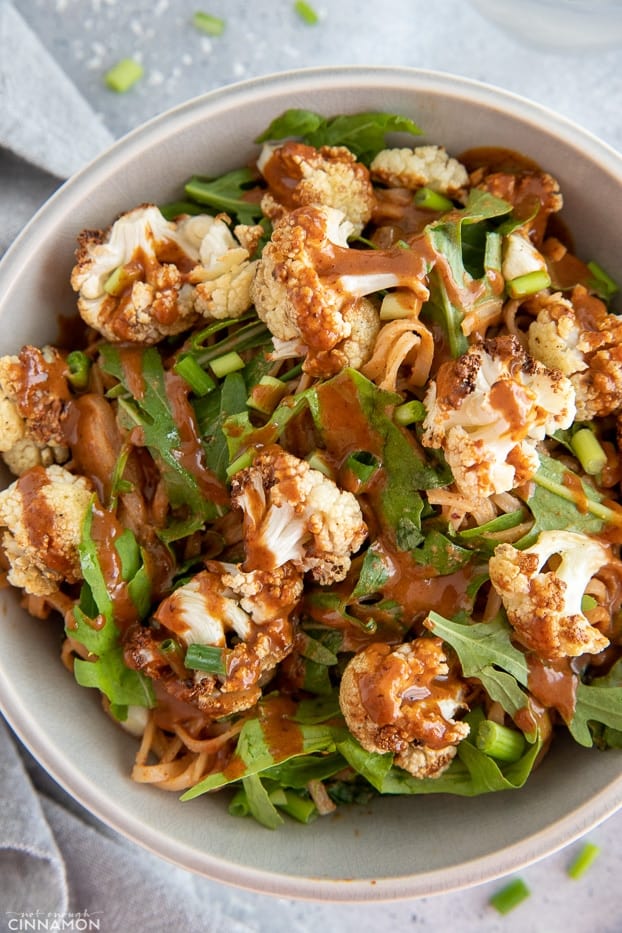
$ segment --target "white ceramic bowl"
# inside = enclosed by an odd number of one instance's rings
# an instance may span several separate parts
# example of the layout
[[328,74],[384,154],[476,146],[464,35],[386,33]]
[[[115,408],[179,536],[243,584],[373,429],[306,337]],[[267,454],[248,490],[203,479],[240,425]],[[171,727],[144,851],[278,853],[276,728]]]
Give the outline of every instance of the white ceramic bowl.
[[[90,811],[127,836],[165,858],[217,880],[274,895],[338,901],[385,900],[426,895],[468,886],[514,871],[577,838],[617,809],[622,799],[621,757],[617,752],[600,753],[560,741],[523,790],[468,799],[434,796],[375,800],[370,807],[341,810],[339,818],[325,818],[306,827],[290,822],[273,834],[252,821],[233,819],[218,794],[182,804],[175,795],[130,782],[129,775],[136,743],[102,713],[95,692],[79,688],[58,660],[59,631],[53,624],[32,620],[19,610],[14,593],[0,593],[0,703],[10,723],[45,769]],[[403,69],[345,67],[281,74],[228,87],[185,104],[131,133],[71,180],[39,211],[0,264],[0,353],[13,352],[26,342],[39,343],[56,338],[58,314],[72,311],[74,299],[68,284],[77,231],[107,225],[118,212],[145,201],[166,202],[176,196],[183,181],[193,173],[214,174],[244,163],[255,150],[251,140],[287,107],[309,108],[327,115],[376,109],[412,116],[425,129],[425,140],[444,143],[453,154],[477,145],[507,146],[527,154],[558,177],[565,197],[564,217],[575,234],[579,253],[615,270],[622,226],[622,157],[589,134],[542,108],[490,87],[446,75]]]
[[471,0],[472,4],[487,18],[505,31],[507,35],[522,42],[526,45],[537,48],[578,53],[619,47],[622,41],[622,3],[618,0]]

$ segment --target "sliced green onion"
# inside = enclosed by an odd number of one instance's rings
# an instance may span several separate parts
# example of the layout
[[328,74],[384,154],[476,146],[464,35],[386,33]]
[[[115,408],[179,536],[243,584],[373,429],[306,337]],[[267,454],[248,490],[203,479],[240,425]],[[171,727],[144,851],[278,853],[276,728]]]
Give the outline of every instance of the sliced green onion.
[[134,59],[130,58],[125,58],[120,61],[105,73],[104,78],[104,82],[109,89],[119,93],[125,93],[142,77],[144,70],[141,64]]
[[590,842],[586,842],[578,853],[568,866],[567,871],[568,876],[575,880],[579,880],[591,866],[600,853],[600,847]]
[[404,426],[421,422],[425,419],[426,411],[424,404],[418,400],[412,400],[396,407],[394,411],[393,419],[395,423]]
[[248,798],[245,790],[241,787],[236,792],[229,804],[228,809],[228,813],[233,816],[240,817],[247,817],[250,813],[250,808]]
[[160,642],[158,649],[177,677],[184,680],[188,675],[187,669],[185,663],[184,652],[180,644],[174,638],[168,638]]
[[319,15],[311,5],[303,0],[296,0],[293,5],[295,11],[302,20],[309,25],[316,25],[319,21]]
[[302,371],[302,362],[292,367],[287,372],[281,373],[279,377],[281,381],[289,381],[301,375]]
[[235,351],[231,351],[210,361],[210,365],[215,375],[219,378],[223,378],[231,373],[239,370],[243,368],[245,364],[241,356]]
[[376,472],[379,467],[379,463],[376,457],[368,451],[357,451],[349,455],[345,462],[345,467],[351,471],[362,484],[366,484]]
[[592,596],[588,594],[584,594],[582,598],[581,605],[581,611],[584,613],[588,612],[596,607],[598,604],[597,600]]
[[206,395],[216,387],[216,383],[209,374],[205,372],[192,355],[183,355],[178,359],[173,368],[175,372],[183,378],[189,385],[195,395],[202,397]]
[[253,462],[255,451],[254,449],[247,449],[241,454],[235,460],[231,462],[226,471],[227,478],[230,478],[238,472],[250,466]]
[[293,818],[302,823],[308,823],[317,817],[318,814],[315,805],[311,799],[299,796],[292,791],[286,790],[285,792],[287,803],[279,805],[279,809],[281,809]]
[[82,351],[75,350],[69,353],[66,359],[69,372],[68,379],[72,386],[77,389],[85,388],[88,382],[89,373],[91,365],[91,359]]
[[193,13],[192,22],[195,28],[204,33],[211,36],[221,36],[225,30],[226,22],[223,18],[207,13],[200,11]]
[[333,480],[334,477],[334,471],[328,461],[324,452],[319,450],[315,450],[307,457],[307,461],[311,469],[317,470]]
[[530,890],[522,879],[515,879],[508,884],[493,895],[489,901],[490,905],[496,909],[500,914],[507,914],[530,896]]
[[269,792],[269,798],[270,802],[276,806],[283,806],[287,805],[287,796],[285,791],[282,787],[278,787],[278,786]]
[[570,444],[582,467],[588,475],[596,475],[601,472],[607,462],[607,455],[594,433],[590,428],[581,428],[571,437]]
[[422,187],[416,191],[414,198],[414,202],[416,206],[429,210],[440,212],[445,212],[453,209],[454,205],[450,199],[428,187]]
[[247,406],[250,408],[268,416],[272,413],[284,396],[288,394],[290,390],[287,384],[281,380],[265,374],[253,387],[247,401]]
[[225,649],[216,646],[193,643],[188,646],[185,658],[185,666],[194,670],[201,670],[210,673],[222,675],[226,675]]
[[600,296],[607,300],[615,295],[619,290],[619,286],[597,262],[593,261],[589,261],[587,266],[593,277],[593,281],[589,283]]
[[550,286],[551,280],[547,270],[543,269],[538,269],[520,276],[508,281],[506,285],[509,295],[513,298],[522,298],[536,293]]
[[390,321],[413,317],[416,302],[417,309],[420,305],[411,293],[402,290],[401,292],[390,292],[385,295],[382,301],[379,313],[379,317],[381,321]]
[[522,733],[487,719],[479,724],[476,735],[476,745],[479,750],[493,758],[502,761],[511,762],[518,761],[524,752],[525,740]]

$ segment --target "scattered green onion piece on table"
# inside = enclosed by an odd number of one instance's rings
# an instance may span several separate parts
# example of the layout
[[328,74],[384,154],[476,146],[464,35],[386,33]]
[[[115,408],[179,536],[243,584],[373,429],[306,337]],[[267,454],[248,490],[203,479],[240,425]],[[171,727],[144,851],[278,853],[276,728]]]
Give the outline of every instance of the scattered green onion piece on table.
[[186,355],[179,358],[173,367],[175,372],[183,378],[189,385],[195,395],[202,397],[206,395],[216,387],[216,383],[209,374],[205,372],[192,355]]
[[412,400],[396,407],[394,411],[394,419],[395,423],[404,426],[421,422],[425,419],[426,411],[424,404],[418,400]]
[[244,362],[241,356],[235,351],[231,351],[210,361],[210,365],[215,375],[219,378],[223,378],[231,373],[235,372],[244,368]]
[[506,284],[509,295],[513,298],[520,298],[535,294],[545,288],[549,287],[551,283],[550,277],[548,273],[545,269],[539,269],[525,274],[508,281]]
[[218,36],[222,35],[225,29],[226,23],[223,18],[207,13],[200,11],[193,13],[192,22],[196,29],[210,36]]
[[568,876],[577,881],[591,866],[600,853],[600,847],[590,842],[586,842],[578,853],[568,866],[567,871]]
[[107,87],[117,93],[125,93],[143,76],[144,70],[141,64],[134,59],[130,58],[126,58],[121,60],[109,70],[104,77],[104,81]]
[[87,384],[91,362],[88,356],[82,351],[73,351],[68,354],[66,361],[69,370],[68,379],[72,386],[77,389],[85,388]]
[[490,905],[496,909],[500,914],[507,914],[530,896],[530,890],[522,879],[515,879],[508,884],[493,895],[489,901]]
[[450,199],[428,187],[422,187],[415,192],[414,199],[415,206],[434,211],[445,212],[453,209],[454,205]]
[[216,646],[193,643],[188,646],[185,659],[185,666],[193,670],[201,670],[209,673],[226,675],[226,667],[224,649]]
[[484,720],[479,725],[476,736],[476,745],[479,750],[493,758],[502,761],[510,762],[519,761],[525,749],[525,740],[522,733],[490,720]]
[[295,11],[302,20],[309,25],[316,25],[319,21],[319,16],[313,7],[304,0],[297,0],[293,5]]
[[582,467],[588,475],[596,475],[601,472],[607,462],[607,455],[594,433],[590,428],[582,428],[571,437],[570,444]]

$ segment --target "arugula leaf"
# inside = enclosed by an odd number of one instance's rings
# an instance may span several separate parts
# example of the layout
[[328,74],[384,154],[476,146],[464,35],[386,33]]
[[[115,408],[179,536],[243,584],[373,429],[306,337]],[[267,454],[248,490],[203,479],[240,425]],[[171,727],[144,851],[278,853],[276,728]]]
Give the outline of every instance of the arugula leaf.
[[590,685],[579,683],[577,689],[574,716],[568,727],[575,740],[581,745],[588,747],[593,745],[593,736],[588,724],[592,722],[602,724],[619,732],[622,731],[622,687],[600,685],[597,681]]
[[389,752],[384,754],[365,751],[352,735],[348,735],[342,741],[337,742],[337,750],[354,770],[361,775],[376,789],[381,792],[388,774],[393,766],[393,754]]
[[[377,500],[377,513],[382,525],[393,534],[399,547],[403,547],[404,538],[402,533],[406,522],[414,532],[419,530],[424,502],[418,490],[444,485],[450,481],[447,469],[431,466],[416,446],[408,432],[396,424],[392,418],[393,408],[402,401],[398,396],[380,389],[354,369],[346,369],[332,379],[307,391],[311,412],[327,450],[343,460],[354,450],[366,449],[380,461],[382,481],[375,484],[368,494]],[[346,437],[335,423],[333,413],[336,405],[343,404],[347,401],[350,431]],[[363,447],[358,442],[357,433],[365,439]]]
[[347,766],[347,762],[339,752],[332,753],[303,756],[289,760],[266,770],[261,776],[265,779],[272,779],[282,786],[297,789],[304,789],[310,780],[324,780],[336,774]]
[[[92,537],[92,528],[96,508],[101,508],[94,497],[84,519],[78,548],[84,580],[78,601],[73,610],[74,624],[67,624],[65,630],[72,639],[86,647],[93,660],[74,659],[74,674],[76,681],[83,686],[97,688],[110,699],[112,713],[119,719],[127,718],[127,705],[155,706],[155,697],[150,679],[140,673],[126,667],[120,642],[120,634],[114,620],[114,602],[110,590],[117,590],[122,580],[136,608],[136,619],[144,618],[149,610],[151,601],[151,584],[143,553],[130,529],[119,530],[111,515],[107,518],[113,534],[110,541],[100,542]],[[99,558],[99,546],[112,547],[116,550],[121,567],[121,580],[107,580]],[[104,624],[93,624],[98,615],[104,620]]]
[[[520,688],[515,678],[511,675],[490,665],[486,665],[479,670],[477,676],[489,697],[500,704],[504,710],[513,718],[519,711],[527,708],[529,704],[529,698]],[[533,740],[535,732],[524,733],[529,740]]]
[[285,822],[272,802],[268,793],[261,780],[257,774],[252,774],[242,779],[242,784],[246,797],[250,814],[262,825],[269,829],[276,829]]
[[439,575],[450,574],[469,563],[475,556],[473,551],[460,546],[436,529],[434,529],[426,534],[423,544],[412,550],[412,556],[418,564],[433,567]]
[[[226,785],[254,774],[260,774],[275,765],[301,755],[307,755],[314,752],[335,751],[334,729],[326,725],[298,723],[287,716],[282,715],[278,698],[268,697],[258,704],[258,716],[245,722],[240,733],[234,755],[224,771],[210,774],[183,794],[182,801],[192,799],[206,792]],[[273,740],[266,737],[265,727],[274,722],[275,716],[278,720],[279,732],[283,737],[282,751],[274,747]],[[293,752],[289,750],[293,747],[297,749]]]
[[[212,411],[209,419],[205,419],[205,408],[199,424],[201,433],[204,437],[203,445],[206,458],[206,464],[222,482],[226,482],[229,463],[229,454],[226,436],[223,431],[223,425],[227,418],[235,414],[246,411],[247,388],[243,373],[235,372],[226,376],[219,391],[210,393],[209,397]],[[214,407],[218,408],[214,416],[213,412]]]
[[435,612],[430,612],[424,624],[433,633],[452,646],[459,658],[465,677],[479,677],[479,672],[494,664],[504,670],[523,686],[527,686],[528,678],[528,667],[526,655],[511,643],[511,630],[508,624],[499,618],[485,623],[464,623],[447,620]]
[[205,497],[196,476],[184,465],[182,455],[182,441],[179,428],[172,413],[166,390],[165,373],[158,350],[152,346],[141,353],[142,390],[139,397],[132,396],[132,382],[127,377],[119,350],[105,343],[100,349],[102,366],[105,372],[115,377],[131,397],[118,399],[120,419],[130,429],[136,426],[141,428],[145,444],[160,467],[172,507],[186,506],[201,522],[214,519],[220,514],[219,507]]
[[528,746],[523,756],[516,762],[508,763],[498,762],[482,752],[467,738],[459,744],[456,758],[452,762],[447,770],[437,778],[416,778],[400,768],[395,767],[390,770],[378,789],[382,794],[422,794],[449,793],[453,795],[470,797],[492,792],[517,789],[523,786],[530,774],[541,747],[540,739]]
[[550,457],[540,454],[540,467],[533,478],[535,489],[526,503],[534,516],[535,526],[526,537],[519,542],[519,546],[525,546],[533,541],[542,530],[559,529],[588,534],[599,534],[609,524],[622,525],[622,512],[605,504],[605,497],[560,462]]
[[357,582],[350,595],[350,600],[353,601],[374,595],[379,592],[390,577],[390,569],[381,550],[372,544],[365,553]]
[[350,149],[360,161],[369,164],[377,153],[385,147],[387,133],[404,133],[412,135],[420,135],[422,131],[411,119],[403,116],[381,112],[368,112],[346,115],[340,115],[327,119],[314,112],[300,109],[289,109],[274,120],[270,125],[254,142],[260,143],[267,141],[295,137],[314,147],[343,145]]
[[258,179],[250,168],[241,168],[229,172],[215,178],[194,175],[186,184],[184,189],[187,198],[213,209],[215,213],[224,212],[237,216],[239,222],[245,224],[256,224],[263,216],[259,202],[246,200],[244,195],[251,188],[257,186]]
[[[465,208],[452,211],[427,225],[423,235],[436,254],[429,275],[431,300],[426,306],[426,313],[443,326],[452,356],[457,357],[466,351],[468,343],[461,326],[465,312],[487,302],[502,300],[493,288],[494,277],[487,276],[488,269],[494,270],[500,265],[500,247],[499,234],[487,223],[511,212],[511,205],[487,192],[474,189],[470,192]],[[477,282],[479,288],[472,289]],[[481,225],[479,229],[472,228]]]
[[151,708],[157,705],[151,680],[139,672],[128,668],[123,661],[123,647],[118,645],[104,653],[93,662],[77,658],[74,662],[74,672],[77,683],[85,687],[94,687],[100,690],[113,704],[118,719],[127,718],[127,706],[134,705]]

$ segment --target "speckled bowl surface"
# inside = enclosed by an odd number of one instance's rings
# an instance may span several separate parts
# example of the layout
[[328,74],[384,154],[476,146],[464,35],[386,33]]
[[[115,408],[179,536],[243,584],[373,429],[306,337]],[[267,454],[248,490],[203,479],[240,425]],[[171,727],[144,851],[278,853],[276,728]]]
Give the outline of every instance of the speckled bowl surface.
[[[13,728],[47,771],[87,809],[120,832],[168,860],[222,882],[275,895],[337,901],[383,900],[421,896],[469,886],[514,871],[575,839],[616,810],[622,800],[622,759],[617,752],[600,753],[560,741],[522,790],[468,799],[434,796],[375,800],[369,807],[348,809],[305,827],[290,821],[275,833],[227,814],[225,798],[216,795],[181,804],[175,795],[135,784],[129,778],[136,743],[102,713],[96,693],[78,687],[59,661],[60,630],[55,625],[31,619],[20,610],[14,592],[0,592],[0,705]],[[284,108],[310,108],[326,115],[367,110],[393,111],[413,117],[424,129],[423,141],[443,143],[452,154],[481,144],[508,147],[528,154],[559,179],[565,200],[564,215],[582,256],[595,255],[605,268],[615,269],[622,226],[622,157],[588,133],[540,107],[498,89],[447,75],[404,69],[345,67],[284,73],[221,89],[174,109],[128,135],[72,179],[39,211],[0,264],[0,353],[15,352],[26,342],[40,344],[57,336],[57,315],[70,313],[75,303],[68,282],[78,230],[106,226],[118,213],[144,201],[166,202],[176,196],[184,180],[193,173],[216,174],[244,163],[255,151],[252,141]]]

